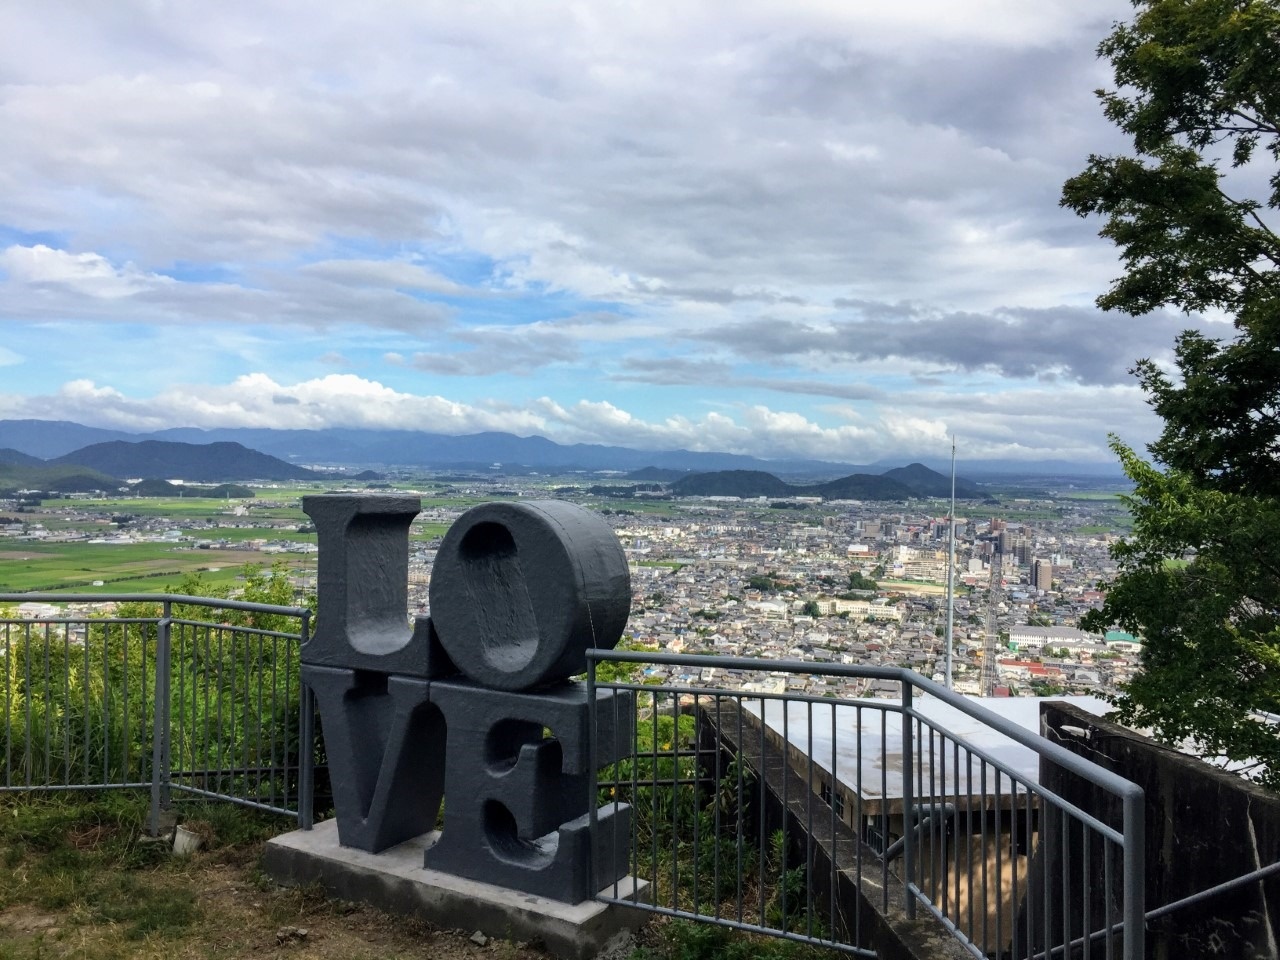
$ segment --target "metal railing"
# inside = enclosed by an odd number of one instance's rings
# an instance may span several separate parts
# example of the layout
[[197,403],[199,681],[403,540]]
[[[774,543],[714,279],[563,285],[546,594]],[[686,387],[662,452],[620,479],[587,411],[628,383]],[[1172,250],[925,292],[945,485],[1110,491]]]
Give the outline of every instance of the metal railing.
[[[638,712],[631,745],[592,743],[597,756],[627,755],[631,759],[602,768],[591,783],[597,797],[631,803],[631,821],[613,819],[595,829],[629,829],[630,875],[649,884],[642,902],[615,883],[599,898],[659,913],[811,942],[865,956],[875,955],[870,903],[889,919],[929,915],[975,957],[1142,957],[1144,898],[1143,794],[1140,788],[1013,721],[906,669],[591,650],[587,683],[592,690],[633,690]],[[605,664],[742,672],[740,679],[809,677],[893,682],[896,699],[841,699],[805,694],[599,678]],[[1115,801],[1101,814],[1084,811],[1040,784],[1040,772],[1049,763],[1100,788]],[[599,729],[629,730],[616,721]]]
[[0,618],[0,714],[5,736],[0,791],[145,788],[151,791],[151,830],[155,831],[174,791],[220,799],[294,817],[306,828],[312,815],[314,715],[310,694],[300,682],[299,651],[309,631],[310,611],[300,608],[177,595],[47,594],[0,594],[0,606],[34,603],[62,605],[58,616]]
[[[591,768],[591,798],[628,803],[631,816],[599,821],[591,804],[591,829],[627,832],[596,848],[622,851],[626,864],[593,864],[602,877],[629,874],[648,885],[642,897],[611,883],[599,899],[658,913],[820,944],[864,957],[876,955],[877,924],[929,916],[975,957],[1142,957],[1144,926],[1142,790],[1016,723],[905,669],[597,650],[588,652],[588,691],[625,690],[612,709],[635,709],[634,722],[605,722],[592,730],[592,757],[620,758]],[[310,827],[316,744],[314,702],[300,679],[299,654],[311,625],[306,609],[170,595],[0,595],[0,605],[36,602],[65,605],[60,616],[0,619],[0,717],[5,734],[1,791],[142,788],[151,790],[153,830],[174,792],[217,798],[294,817]],[[736,672],[735,686],[706,686],[669,678],[658,684],[600,676],[604,667],[668,667]],[[840,699],[787,690],[787,683],[813,677],[893,684],[896,699]],[[1083,811],[1041,784],[1048,764],[1098,787],[1114,801],[1101,811]],[[751,677],[782,681],[782,692],[749,688]],[[624,743],[599,743],[608,729],[626,731]],[[84,609],[126,603],[107,615]]]

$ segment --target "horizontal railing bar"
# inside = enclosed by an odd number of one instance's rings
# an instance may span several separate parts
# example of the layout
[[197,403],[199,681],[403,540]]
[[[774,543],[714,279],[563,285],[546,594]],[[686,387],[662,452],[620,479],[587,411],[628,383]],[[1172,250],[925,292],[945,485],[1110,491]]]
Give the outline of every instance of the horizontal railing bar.
[[0,792],[60,791],[82,791],[88,789],[150,789],[153,783],[149,780],[144,782],[127,782],[123,783],[109,782],[86,784],[53,784],[31,783],[0,785]]
[[800,661],[774,660],[760,658],[730,657],[665,653],[654,651],[607,650],[601,648],[590,648],[585,652],[588,659],[598,661],[627,662],[742,670],[752,672],[814,674],[856,678],[867,677],[900,681],[905,673],[904,668],[845,664],[817,664]]
[[[1149,922],[1173,913],[1183,908],[1212,898],[1235,889],[1255,883],[1280,872],[1280,861],[1278,861],[1173,902],[1144,913],[1144,922]],[[1060,956],[1064,951],[1082,946],[1086,940],[1097,941],[1105,937],[1123,932],[1124,922],[1119,922],[1109,927],[1094,931],[1090,934],[1079,937],[1066,944],[1036,954],[1036,960]]]
[[237,600],[174,594],[70,594],[45,593],[0,593],[0,603],[16,603],[37,602],[66,604],[135,602],[184,604],[300,617],[312,614],[308,608],[276,605]]
[[673,654],[649,651],[622,651],[593,648],[586,651],[587,659],[598,661],[645,663],[704,668],[856,678],[883,679],[904,682],[957,709],[1025,747],[1121,798],[1143,796],[1141,787],[1039,735],[906,668],[841,664],[819,664],[797,661]]
[[615,681],[597,681],[596,686],[612,689],[675,694],[683,696],[695,696],[707,703],[699,704],[702,709],[711,710],[715,699],[743,701],[783,700],[791,702],[808,703],[819,705],[833,705],[879,710],[885,713],[899,714],[903,712],[900,704],[882,700],[866,699],[837,699],[809,694],[789,693],[766,693],[759,691],[737,690],[726,688],[688,687],[675,685],[643,684]]
[[169,785],[172,790],[212,799],[222,800],[239,805],[272,813],[296,817],[300,815],[300,811],[271,805],[260,802],[177,783],[173,783]]
[[[164,617],[147,617],[125,618],[83,616],[74,618],[0,618],[0,626],[91,625],[115,625],[158,624]],[[301,634],[282,631],[276,631],[248,626],[215,622],[172,618],[168,621],[175,626],[205,627],[289,640],[298,640]],[[276,614],[284,617],[292,614]]]
[[1275,874],[1280,873],[1280,861],[1235,878],[1147,912],[1144,919],[1150,921],[1172,913],[1184,907],[1212,898],[1240,887],[1247,886]]
[[[711,702],[705,705],[699,704],[701,709],[710,710],[716,699],[736,700],[740,709],[743,701],[761,702],[771,700],[853,708],[908,715],[943,735],[945,740],[962,745],[966,752],[1009,778],[1012,789],[1011,799],[1018,793],[1037,796],[1066,811],[1080,822],[1105,838],[1123,845],[1123,833],[1076,806],[1048,789],[1023,777],[984,749],[952,734],[934,720],[921,714],[913,707],[905,711],[900,704],[868,698],[852,700],[802,694],[768,694],[757,691],[727,691],[715,688],[702,688],[610,681],[597,681],[597,687],[693,696]],[[827,770],[822,758],[815,758],[819,768]],[[955,795],[960,795],[958,783]]]
[[300,634],[265,629],[239,625],[181,619],[171,619],[171,624],[175,626],[205,627],[225,631],[271,637],[290,640],[296,640],[300,639]]
[[203,769],[172,771],[171,777],[206,777],[240,775],[267,774],[283,774],[297,771],[299,765],[295,764],[290,765],[266,766],[259,767],[253,766],[248,767],[244,766],[226,767],[218,769]]
[[719,926],[748,932],[768,935],[774,938],[809,944],[869,958],[875,958],[879,955],[872,949],[825,938],[811,937],[780,929],[721,917],[712,917],[690,911],[650,904],[630,899],[599,895],[594,899],[598,902],[623,905],[674,918],[694,920]]
[[1025,794],[1032,794],[1050,802],[1058,810],[1064,810],[1075,819],[1109,839],[1122,845],[1124,841],[1122,832],[1112,827],[1043,786],[1009,770],[1007,766],[979,746],[973,745],[952,734],[929,718],[921,715],[913,707],[909,713],[931,730],[938,732],[942,740],[961,745],[966,751],[1008,777],[1015,788],[1020,787]]
[[986,956],[982,950],[945,914],[929,899],[927,894],[913,882],[908,882],[906,886],[909,894],[914,896],[918,903],[922,906],[955,937],[962,947],[975,956],[981,958]]
[[80,616],[81,617],[45,618],[0,618],[0,624],[16,626],[27,625],[77,625],[154,624],[159,622],[160,617],[132,617],[128,618],[110,617]]

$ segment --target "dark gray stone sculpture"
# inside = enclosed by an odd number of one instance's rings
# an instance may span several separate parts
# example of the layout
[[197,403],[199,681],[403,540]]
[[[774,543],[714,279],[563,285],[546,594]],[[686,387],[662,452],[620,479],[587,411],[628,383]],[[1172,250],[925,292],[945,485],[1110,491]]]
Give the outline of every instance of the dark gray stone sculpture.
[[444,731],[438,708],[430,705],[428,678],[456,673],[426,617],[410,628],[407,612],[408,530],[421,505],[417,497],[393,496],[320,495],[303,497],[303,509],[316,525],[318,542],[318,612],[315,633],[302,648],[302,678],[315,695],[322,722],[341,844],[375,853],[433,829],[440,809],[444,778]]
[[[433,682],[432,698],[446,716],[449,756],[467,759],[447,765],[445,824],[439,840],[424,853],[426,867],[501,886],[577,903],[593,895],[589,827],[589,724],[598,722],[598,743],[630,744],[631,731],[614,731],[612,722],[633,723],[634,713],[630,691],[622,693],[625,704],[614,704],[612,691],[599,691],[594,705],[588,703],[585,684],[565,683],[537,694],[488,689],[465,680]],[[599,811],[602,838],[630,838],[630,809],[613,803]],[[597,863],[627,863],[625,850],[596,850]],[[619,758],[608,756],[597,758],[602,764]],[[599,880],[601,887],[622,875]]]
[[[630,584],[626,561],[616,537],[600,517],[559,501],[484,504],[467,512],[450,529],[437,555],[431,587],[432,617],[409,627],[406,614],[408,528],[421,503],[413,497],[328,495],[304,497],[303,507],[316,524],[319,542],[319,609],[315,636],[303,646],[302,676],[317,698],[331,771],[340,843],[375,853],[431,830],[445,798],[445,828],[424,856],[430,868],[567,902],[578,903],[625,874],[626,852],[610,848],[630,837],[630,809],[610,803],[597,811],[609,849],[592,849],[590,778],[592,726],[600,744],[625,745],[633,740],[634,700],[629,692],[600,691],[590,704],[585,685],[567,679],[585,669],[587,648],[616,646],[630,609]],[[597,754],[593,762],[610,763],[618,757]]]
[[560,680],[586,670],[585,651],[592,647],[612,648],[621,636],[631,607],[628,562],[614,533],[601,517],[564,501],[492,502],[468,510],[448,531],[437,554],[430,587],[432,619],[451,658],[466,675],[481,684],[498,689],[526,690]]
[[412,520],[422,510],[419,498],[412,496],[319,495],[302,497],[303,509],[316,525],[318,548],[318,614],[315,632],[302,651],[303,662],[425,677],[440,676],[455,672],[434,636],[428,618],[409,626],[407,613],[408,533]]
[[304,664],[301,675],[315,693],[321,715],[341,845],[376,853],[431,830],[436,822],[444,793],[445,767],[441,750],[445,740],[444,719],[430,698],[430,682],[422,679]]

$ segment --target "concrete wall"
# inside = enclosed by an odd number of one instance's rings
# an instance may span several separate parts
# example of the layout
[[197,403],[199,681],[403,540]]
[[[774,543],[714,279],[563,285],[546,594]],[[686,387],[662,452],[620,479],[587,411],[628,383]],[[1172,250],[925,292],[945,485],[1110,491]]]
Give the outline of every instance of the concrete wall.
[[[1146,908],[1147,912],[1280,860],[1280,796],[1066,704],[1048,702],[1041,708],[1041,732],[1066,748],[1140,785],[1146,793]],[[1192,957],[1277,958],[1280,916],[1280,877],[1273,876],[1149,922],[1147,933],[1147,956],[1161,960]],[[1106,793],[1050,764],[1041,763],[1040,783],[1106,822],[1118,823],[1118,807]],[[1100,882],[1092,887],[1091,915],[1095,928],[1103,914],[1103,891]],[[1044,847],[1053,860],[1060,845],[1079,858],[1078,838],[1057,839]],[[1082,932],[1083,903],[1073,903],[1073,929]],[[1054,869],[1044,872],[1053,881]]]

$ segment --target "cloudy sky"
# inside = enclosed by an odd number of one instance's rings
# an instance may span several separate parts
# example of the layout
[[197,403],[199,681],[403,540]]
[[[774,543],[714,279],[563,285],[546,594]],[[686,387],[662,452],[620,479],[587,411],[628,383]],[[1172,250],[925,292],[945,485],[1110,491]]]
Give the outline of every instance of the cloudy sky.
[[867,462],[882,457],[945,457],[954,432],[963,457],[1105,459],[1108,430],[1142,444],[1157,428],[1127,370],[1138,357],[1166,358],[1185,317],[1101,315],[1092,301],[1120,271],[1113,248],[1057,203],[1062,183],[1094,153],[1124,150],[1091,93],[1110,77],[1093,52],[1113,21],[1129,15],[1127,0],[760,0],[240,2],[0,2],[0,418],[35,417],[138,430],[177,426],[381,426],[459,434],[494,429],[585,442]]

